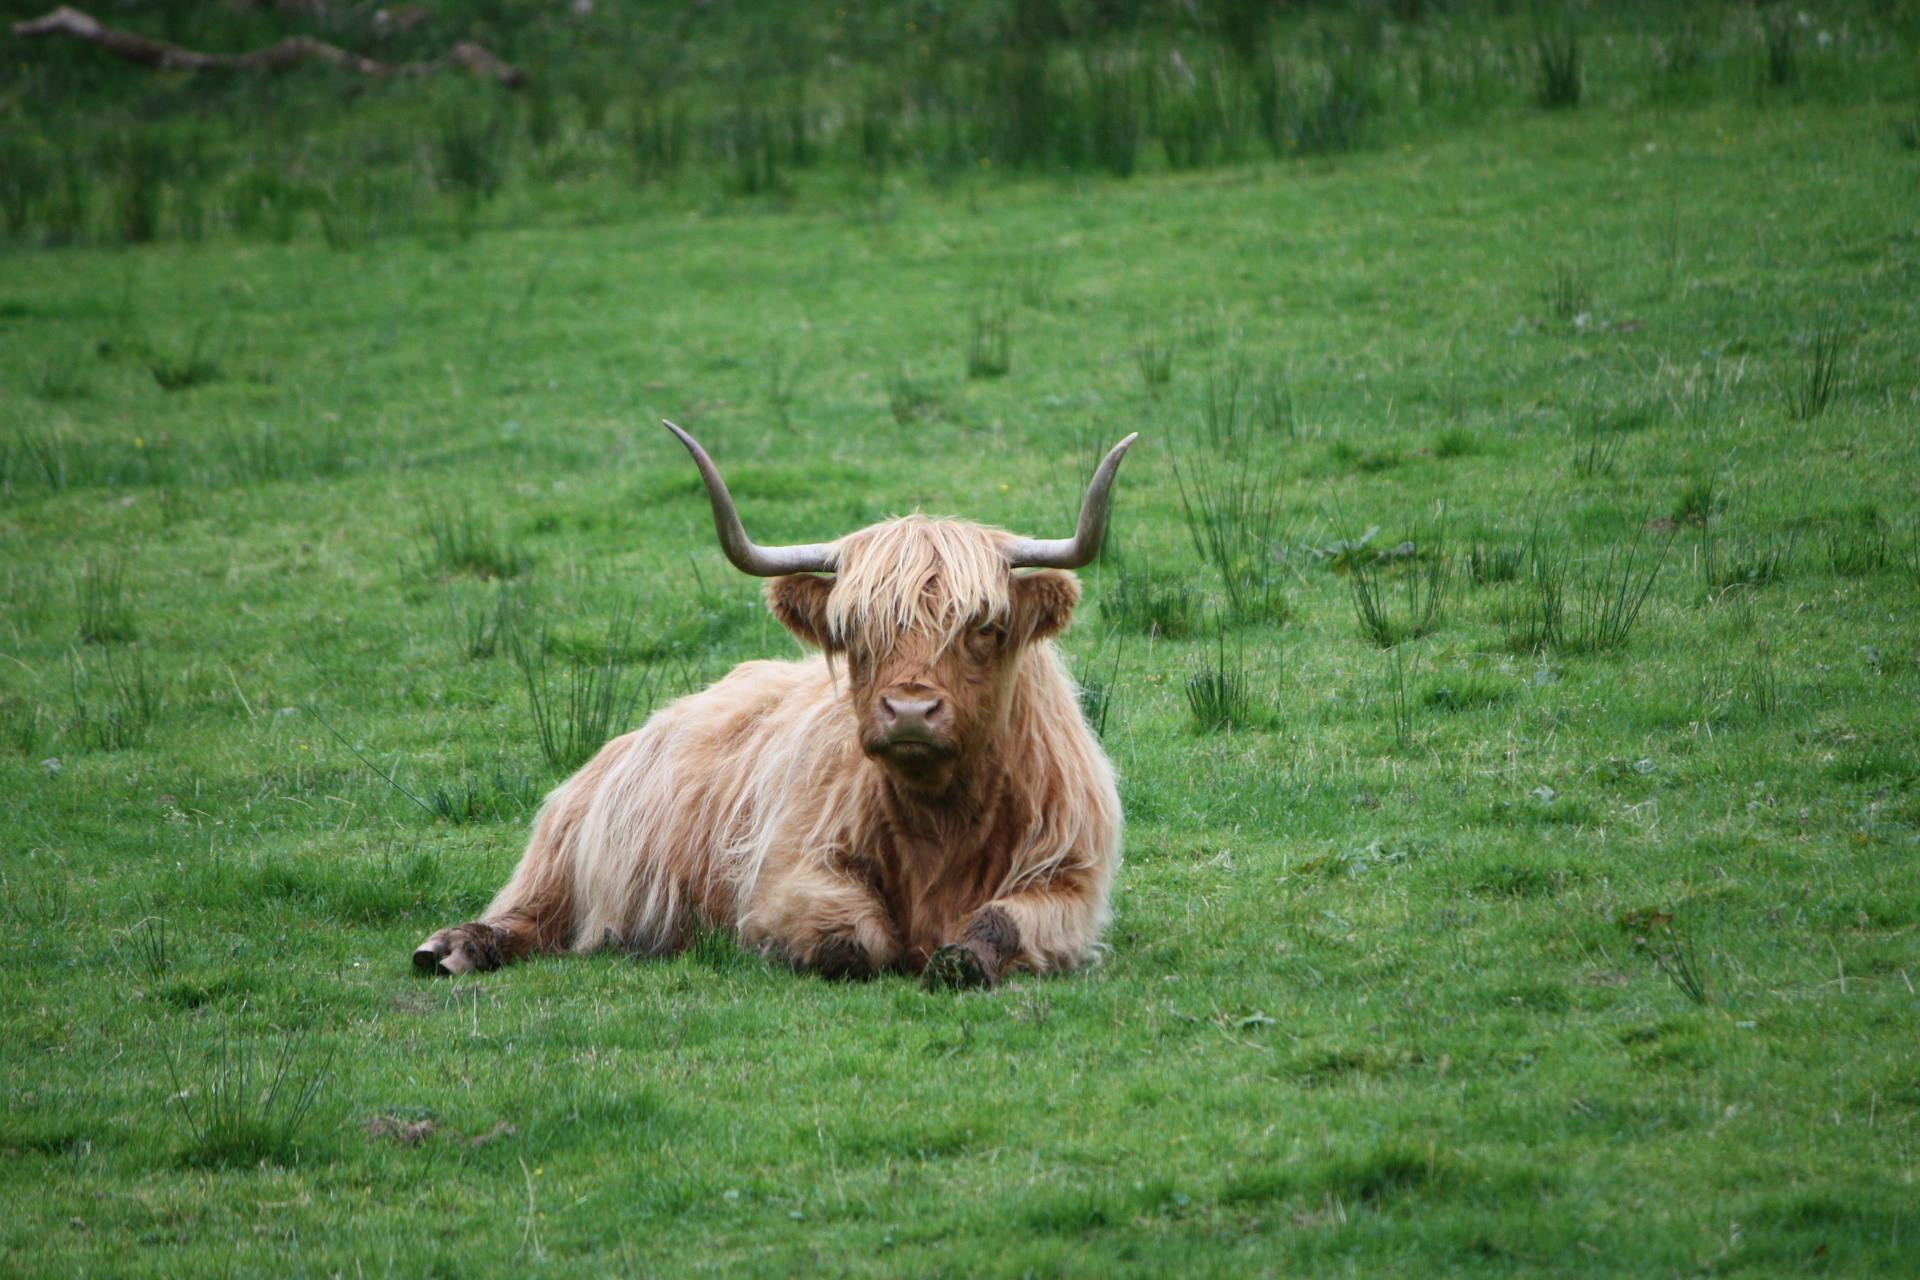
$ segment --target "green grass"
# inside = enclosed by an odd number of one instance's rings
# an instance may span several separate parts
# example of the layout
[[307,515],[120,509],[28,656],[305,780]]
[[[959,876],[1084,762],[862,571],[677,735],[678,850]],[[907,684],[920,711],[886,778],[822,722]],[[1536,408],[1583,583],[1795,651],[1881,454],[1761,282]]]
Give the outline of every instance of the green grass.
[[[1194,90],[1098,80],[1105,161],[1011,165],[1015,135],[940,171],[874,122],[853,178],[812,160],[779,103],[740,103],[737,165],[664,101],[640,137],[626,97],[603,106],[622,169],[586,174],[593,92],[564,92],[544,151],[526,119],[497,176],[433,87],[369,93],[365,121],[426,120],[395,153],[444,168],[446,185],[329,238],[285,175],[211,177],[202,240],[136,184],[189,151],[125,155],[115,186],[72,193],[49,175],[0,271],[0,971],[1,1268],[10,1274],[599,1273],[1117,1274],[1902,1274],[1920,1233],[1911,1166],[1920,1120],[1913,1042],[1920,795],[1913,373],[1920,363],[1913,161],[1876,86],[1914,69],[1912,35],[1852,8],[1782,37],[1745,7],[1684,47],[1614,39],[1583,10],[1576,110],[1540,109],[1529,25],[1488,43],[1397,20],[1353,145],[1212,150],[1207,165],[1173,166],[1156,131],[1122,178],[1131,91],[1168,132],[1223,70],[1196,52]],[[798,979],[711,935],[675,959],[542,959],[476,980],[418,981],[408,951],[432,928],[473,917],[514,865],[534,804],[587,742],[742,661],[795,649],[717,552],[704,495],[658,417],[684,422],[715,452],[756,539],[812,541],[915,506],[1063,536],[1098,451],[1140,429],[1068,649],[1122,780],[1128,850],[1101,965],[966,996]],[[1371,562],[1394,648],[1361,634],[1350,568],[1411,541],[1411,556]],[[976,316],[1004,321],[1006,367],[970,378]],[[1287,82],[1278,129],[1317,102],[1344,102],[1333,78]],[[164,387],[155,366],[217,354],[217,374]],[[1258,723],[1199,732],[1218,691]],[[133,74],[46,52],[77,77]]]

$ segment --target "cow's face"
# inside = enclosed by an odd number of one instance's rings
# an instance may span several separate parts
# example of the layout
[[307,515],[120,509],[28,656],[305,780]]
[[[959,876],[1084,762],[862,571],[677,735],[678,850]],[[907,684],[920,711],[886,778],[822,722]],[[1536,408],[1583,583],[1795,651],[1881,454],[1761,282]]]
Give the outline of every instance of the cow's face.
[[822,647],[846,668],[849,703],[863,750],[902,783],[918,791],[946,790],[968,758],[980,752],[1005,722],[1016,668],[1025,646],[1062,629],[1079,597],[1079,586],[1071,574],[1050,570],[1018,574],[1008,567],[998,532],[962,522],[908,517],[861,531],[841,540],[837,573],[831,579],[798,573],[770,580],[767,598],[776,617],[805,642]]

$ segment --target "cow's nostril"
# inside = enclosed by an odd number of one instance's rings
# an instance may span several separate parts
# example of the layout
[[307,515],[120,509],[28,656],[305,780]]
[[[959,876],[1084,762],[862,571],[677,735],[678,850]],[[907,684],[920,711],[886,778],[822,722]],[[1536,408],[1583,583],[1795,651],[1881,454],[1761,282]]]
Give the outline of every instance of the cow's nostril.
[[926,727],[943,705],[943,700],[938,698],[924,699],[894,698],[882,696],[880,703],[883,719],[890,724]]

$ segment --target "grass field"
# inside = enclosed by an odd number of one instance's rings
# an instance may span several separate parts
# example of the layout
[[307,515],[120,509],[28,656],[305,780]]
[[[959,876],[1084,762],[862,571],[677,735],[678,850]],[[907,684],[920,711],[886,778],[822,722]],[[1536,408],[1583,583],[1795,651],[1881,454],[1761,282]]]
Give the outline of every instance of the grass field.
[[[1111,176],[974,174],[778,201],[652,196],[636,211],[527,177],[475,220],[360,238],[212,234],[0,254],[0,974],[1,1269],[14,1274],[1170,1273],[1916,1274],[1920,1119],[1920,750],[1920,243],[1913,101],[1848,91],[1838,70],[1805,91],[1507,105],[1478,120],[1402,127],[1340,154]],[[696,476],[660,416],[709,444],[760,540],[814,541],[914,507],[1060,536],[1104,447],[1135,429],[1109,545],[1066,643],[1123,782],[1128,842],[1104,964],[958,997],[897,977],[839,986],[769,969],[717,936],[672,961],[542,959],[477,979],[417,980],[408,952],[432,928],[473,917],[513,865],[537,800],[591,745],[745,658],[796,651],[718,552]]]

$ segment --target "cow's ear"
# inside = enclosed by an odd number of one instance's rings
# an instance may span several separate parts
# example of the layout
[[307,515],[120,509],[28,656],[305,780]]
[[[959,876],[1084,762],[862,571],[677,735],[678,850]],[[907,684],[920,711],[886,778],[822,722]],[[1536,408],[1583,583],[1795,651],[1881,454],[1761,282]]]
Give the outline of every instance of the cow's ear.
[[809,574],[792,574],[769,579],[765,589],[769,608],[777,620],[804,643],[824,649],[830,648],[826,614],[828,597],[832,587],[832,580]]
[[1013,634],[1029,640],[1045,639],[1062,630],[1068,623],[1081,595],[1080,583],[1072,573],[1056,570],[1042,570],[1013,577]]

